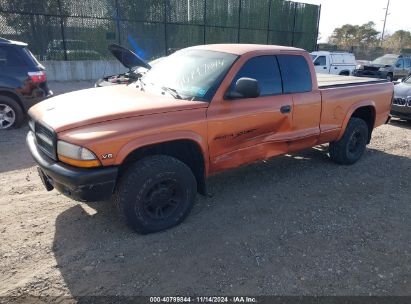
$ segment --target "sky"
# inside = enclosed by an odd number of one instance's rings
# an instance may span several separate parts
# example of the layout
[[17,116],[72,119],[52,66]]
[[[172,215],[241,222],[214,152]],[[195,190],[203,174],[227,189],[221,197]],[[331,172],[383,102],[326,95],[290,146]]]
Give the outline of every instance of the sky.
[[[316,4],[321,4],[320,30],[320,42],[327,42],[328,38],[332,33],[335,27],[339,27],[345,24],[361,25],[373,20],[376,24],[376,29],[380,32],[382,32],[385,13],[385,9],[387,5],[387,0],[297,0],[297,2]],[[411,0],[390,0],[389,14],[386,25],[386,33],[393,33],[397,30],[401,29],[411,31]]]

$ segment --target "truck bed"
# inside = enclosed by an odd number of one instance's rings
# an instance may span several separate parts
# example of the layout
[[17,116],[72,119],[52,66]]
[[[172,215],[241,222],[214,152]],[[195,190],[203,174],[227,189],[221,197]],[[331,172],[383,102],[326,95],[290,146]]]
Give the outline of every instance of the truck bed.
[[331,88],[336,87],[353,86],[369,84],[382,83],[389,82],[384,79],[368,78],[364,77],[344,76],[328,74],[323,74],[317,73],[317,80],[319,89]]

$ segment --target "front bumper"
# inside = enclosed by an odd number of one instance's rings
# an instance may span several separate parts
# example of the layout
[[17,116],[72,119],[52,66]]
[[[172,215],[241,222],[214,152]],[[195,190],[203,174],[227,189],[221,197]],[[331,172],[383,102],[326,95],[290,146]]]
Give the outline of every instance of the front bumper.
[[378,71],[357,69],[353,71],[353,76],[360,77],[378,78],[382,79],[386,79],[389,72],[387,71]]
[[118,167],[107,167],[88,169],[79,168],[67,165],[63,163],[55,161],[44,155],[38,148],[36,144],[36,140],[34,134],[30,131],[27,136],[26,141],[32,156],[39,167],[39,173],[44,185],[48,191],[55,189],[67,196],[75,200],[89,202],[106,200],[110,198],[114,190],[118,173]]
[[392,106],[390,114],[394,117],[400,118],[402,119],[411,120],[411,108],[404,108],[406,107],[401,108],[393,106]]

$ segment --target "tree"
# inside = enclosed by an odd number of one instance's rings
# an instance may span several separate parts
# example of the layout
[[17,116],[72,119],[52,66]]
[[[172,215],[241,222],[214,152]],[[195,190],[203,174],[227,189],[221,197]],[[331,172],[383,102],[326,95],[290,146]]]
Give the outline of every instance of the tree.
[[411,34],[409,31],[399,30],[394,33],[394,34],[386,36],[386,37],[383,42],[383,47],[387,49],[389,49],[396,53],[400,53],[402,49],[409,48],[411,48]]
[[379,32],[375,28],[375,23],[371,21],[362,25],[355,25],[347,24],[335,29],[332,35],[329,40],[329,43],[335,44],[344,49],[349,49],[355,46],[369,47],[377,45]]

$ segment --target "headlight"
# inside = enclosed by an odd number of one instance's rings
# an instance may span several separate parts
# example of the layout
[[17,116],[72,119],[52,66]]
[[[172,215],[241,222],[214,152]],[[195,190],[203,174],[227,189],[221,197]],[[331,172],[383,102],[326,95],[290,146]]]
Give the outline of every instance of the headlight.
[[101,165],[100,161],[97,158],[94,153],[87,149],[83,147],[59,140],[57,143],[57,152],[59,160],[68,164],[79,167],[84,167],[88,168],[93,167],[97,167]]

